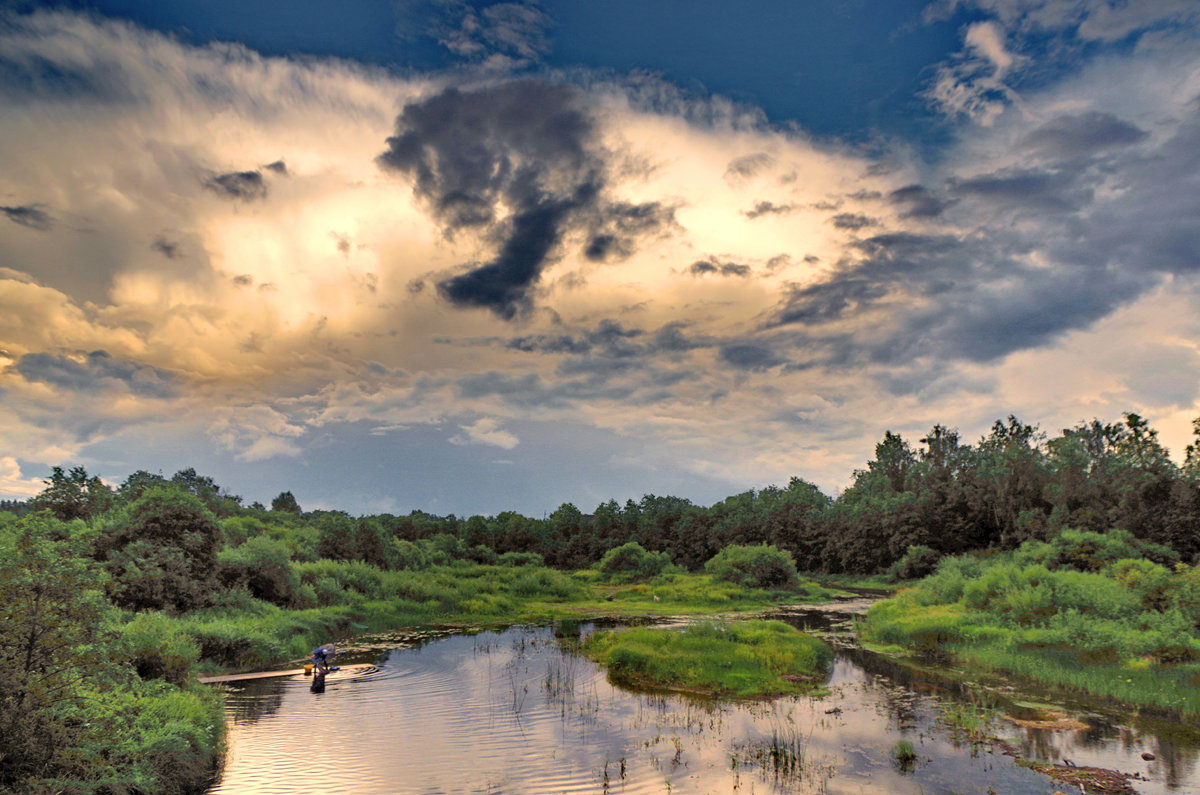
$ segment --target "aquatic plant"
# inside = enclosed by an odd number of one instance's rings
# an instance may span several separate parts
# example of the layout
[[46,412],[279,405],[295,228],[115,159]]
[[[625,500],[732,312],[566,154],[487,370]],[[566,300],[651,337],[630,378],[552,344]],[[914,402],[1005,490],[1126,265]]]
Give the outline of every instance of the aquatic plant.
[[917,759],[917,755],[911,742],[907,740],[899,740],[894,745],[892,749],[892,756],[898,762],[902,769],[906,769],[912,765]]

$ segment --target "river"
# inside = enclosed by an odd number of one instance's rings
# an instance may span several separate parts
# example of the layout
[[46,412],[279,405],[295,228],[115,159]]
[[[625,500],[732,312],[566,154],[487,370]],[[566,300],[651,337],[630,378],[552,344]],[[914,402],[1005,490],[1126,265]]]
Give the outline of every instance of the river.
[[[1144,795],[1200,792],[1197,732],[1173,719],[1131,715],[1112,705],[1058,699],[1058,708],[1088,726],[1069,730],[1028,729],[982,709],[979,689],[961,687],[962,673],[915,672],[853,645],[846,624],[871,602],[861,598],[831,605],[782,611],[777,617],[826,636],[837,652],[824,694],[752,703],[704,702],[682,697],[632,693],[610,685],[601,669],[571,651],[574,638],[555,634],[554,628],[529,626],[446,636],[395,636],[363,639],[340,657],[343,662],[372,662],[373,667],[331,674],[324,693],[310,693],[309,680],[300,676],[227,684],[228,749],[222,774],[209,793],[630,793],[980,793],[1050,793],[1079,790],[1016,764],[1013,753],[1036,761],[1114,768],[1137,776],[1131,787]],[[990,717],[990,733],[1008,744],[971,743],[948,716],[977,710]],[[984,693],[989,704],[1052,697],[994,679]],[[911,765],[897,763],[892,750],[901,739],[912,744],[917,758]],[[587,623],[568,634],[593,630]]]

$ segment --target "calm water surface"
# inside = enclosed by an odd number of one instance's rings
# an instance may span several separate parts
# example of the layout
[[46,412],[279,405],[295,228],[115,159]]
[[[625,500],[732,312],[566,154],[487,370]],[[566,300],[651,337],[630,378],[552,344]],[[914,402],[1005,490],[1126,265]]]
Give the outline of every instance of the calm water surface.
[[[923,678],[867,652],[837,643],[839,623],[870,602],[862,601],[788,612],[786,620],[830,635],[838,652],[824,697],[792,697],[754,704],[702,703],[680,697],[630,693],[609,685],[602,670],[579,656],[549,628],[526,627],[410,642],[394,640],[341,657],[342,661],[375,661],[375,667],[331,675],[324,693],[310,693],[309,680],[299,676],[227,685],[228,752],[223,774],[210,793],[750,793],[1050,793],[1067,787],[1016,765],[1010,756],[956,739],[941,717],[959,698],[952,685]],[[1087,705],[1068,704],[1065,709],[1090,725],[1089,730],[1049,732],[996,721],[994,730],[1028,758],[1118,769],[1145,777],[1133,786],[1146,795],[1200,792],[1196,767],[1197,736],[1177,723],[1124,716]],[[891,757],[892,746],[902,738],[914,744],[918,763],[902,770]],[[1157,757],[1149,763],[1140,757],[1147,750]]]

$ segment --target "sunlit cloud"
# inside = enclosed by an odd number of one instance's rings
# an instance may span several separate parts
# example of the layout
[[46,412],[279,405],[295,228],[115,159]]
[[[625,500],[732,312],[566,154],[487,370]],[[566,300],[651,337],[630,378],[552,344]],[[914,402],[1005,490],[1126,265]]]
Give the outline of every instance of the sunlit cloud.
[[[335,59],[266,57],[234,43],[194,46],[128,24],[61,12],[15,16],[0,34],[0,65],[30,79],[0,83],[0,98],[21,111],[0,116],[0,431],[17,460],[51,466],[176,422],[195,429],[194,443],[237,463],[308,467],[355,429],[402,449],[409,438],[458,456],[478,446],[525,451],[566,441],[534,429],[574,424],[653,451],[655,466],[746,487],[806,476],[832,491],[845,482],[886,428],[921,434],[936,422],[962,425],[965,436],[1010,413],[1054,424],[1137,409],[1163,421],[1163,439],[1180,449],[1198,402],[1194,368],[1200,330],[1179,320],[1194,305],[1200,72],[1197,50],[1157,38],[1139,47],[1111,43],[1190,20],[1188,7],[1163,3],[1140,15],[1105,3],[1053,17],[1047,3],[972,2],[977,18],[959,30],[959,50],[930,68],[927,100],[953,121],[955,136],[930,160],[895,140],[862,145],[816,139],[721,97],[689,95],[654,76],[498,69],[404,76]],[[497,54],[530,67],[547,53],[547,20],[528,5],[504,4],[440,30],[442,44],[481,64]],[[1059,35],[1113,48],[1065,73],[1047,78],[1037,46],[1055,17]],[[12,495],[28,479],[6,463]],[[38,84],[46,66],[64,79]]]

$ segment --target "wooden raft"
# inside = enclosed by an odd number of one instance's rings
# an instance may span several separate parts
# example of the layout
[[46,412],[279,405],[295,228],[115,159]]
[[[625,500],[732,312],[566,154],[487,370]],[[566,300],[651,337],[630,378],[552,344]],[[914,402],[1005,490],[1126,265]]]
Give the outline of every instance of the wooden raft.
[[[197,681],[203,684],[230,682],[279,677],[298,675],[304,674],[304,668],[298,668],[289,670],[234,674],[210,677],[199,677]],[[374,664],[352,664],[338,666],[339,672],[353,670],[371,668],[376,668]],[[338,672],[330,672],[336,674]]]

